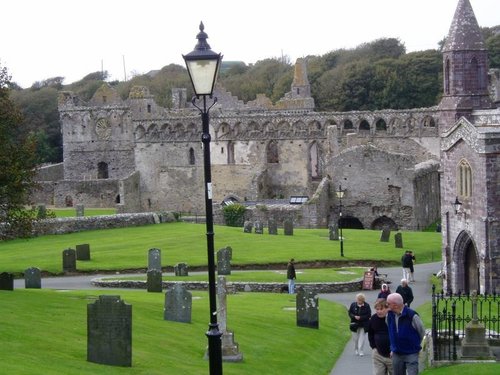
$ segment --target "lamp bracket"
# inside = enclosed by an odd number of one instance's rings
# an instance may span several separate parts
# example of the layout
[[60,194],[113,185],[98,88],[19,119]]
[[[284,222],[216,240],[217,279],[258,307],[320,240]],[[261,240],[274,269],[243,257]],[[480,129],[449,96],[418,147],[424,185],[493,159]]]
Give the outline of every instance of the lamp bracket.
[[[207,95],[199,95],[201,96],[194,95],[192,98],[191,102],[194,107],[198,109],[201,113],[208,113],[211,108],[217,103],[217,97],[210,95],[209,98],[212,99],[213,103],[210,106],[206,107],[206,99]],[[199,107],[200,106],[196,105],[196,101],[200,99],[200,96],[204,97],[203,98],[203,108]]]

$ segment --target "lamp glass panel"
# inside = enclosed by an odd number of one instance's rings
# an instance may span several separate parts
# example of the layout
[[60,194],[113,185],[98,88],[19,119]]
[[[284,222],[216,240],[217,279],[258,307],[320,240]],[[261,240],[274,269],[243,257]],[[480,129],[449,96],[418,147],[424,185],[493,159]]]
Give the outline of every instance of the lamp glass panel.
[[187,66],[192,80],[194,90],[197,95],[211,95],[212,93],[215,80],[216,76],[216,72],[218,64],[218,60],[198,60],[196,61],[186,61]]

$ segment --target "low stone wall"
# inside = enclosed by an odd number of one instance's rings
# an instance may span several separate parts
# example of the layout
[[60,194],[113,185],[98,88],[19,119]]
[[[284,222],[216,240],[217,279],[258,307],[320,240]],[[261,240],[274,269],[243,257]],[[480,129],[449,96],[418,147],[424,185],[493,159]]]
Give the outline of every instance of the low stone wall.
[[[296,283],[296,289],[301,287],[314,290],[317,293],[328,293],[351,292],[361,291],[362,285],[362,279],[347,282],[323,283]],[[250,282],[227,282],[227,286],[228,290],[234,293],[239,292],[252,292],[279,293],[283,292],[283,287],[287,285],[286,283],[272,283]],[[118,288],[147,289],[147,281],[107,280],[104,278],[96,278],[91,281],[92,285],[100,287]],[[162,285],[164,289],[168,289],[172,288],[177,284],[183,284],[187,290],[208,290],[208,282],[182,281],[163,281]]]

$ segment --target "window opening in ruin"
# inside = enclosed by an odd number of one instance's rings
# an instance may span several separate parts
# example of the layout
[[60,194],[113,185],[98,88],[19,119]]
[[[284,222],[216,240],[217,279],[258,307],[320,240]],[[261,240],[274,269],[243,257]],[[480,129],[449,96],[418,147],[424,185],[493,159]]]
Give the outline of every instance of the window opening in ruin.
[[469,80],[465,79],[466,83],[468,81],[467,89],[473,93],[474,92],[478,89],[479,84],[478,79],[478,73],[479,71],[478,66],[478,62],[476,57],[472,57],[469,68],[470,70],[470,78]]
[[370,126],[368,122],[366,120],[362,120],[359,126],[359,130],[362,131],[368,131],[370,130]]
[[445,77],[444,78],[445,94],[450,94],[450,62],[448,58],[445,63],[445,71],[444,73]]
[[310,174],[312,179],[314,180],[321,179],[321,171],[320,156],[320,152],[318,147],[317,142],[313,142],[310,146],[309,151],[309,160]]
[[234,145],[235,144],[231,141],[229,141],[227,147],[227,163],[230,164],[235,164]]
[[386,131],[387,129],[387,125],[385,121],[386,120],[380,119],[376,122],[376,130],[379,131]]
[[424,119],[423,123],[424,127],[435,127],[436,125],[433,117],[429,116],[426,116]]
[[343,129],[346,130],[350,130],[354,129],[353,123],[349,120],[345,120],[343,125]]
[[103,96],[102,99],[103,99],[103,103],[107,103],[107,96]]
[[275,140],[271,140],[268,144],[266,150],[266,155],[267,163],[279,163],[279,159],[278,146],[277,142]]
[[189,150],[189,165],[195,165],[195,153],[193,148],[191,147]]
[[457,183],[457,195],[464,198],[468,198],[472,196],[472,171],[469,163],[464,159],[462,159],[459,164],[457,168],[457,175],[456,179]]
[[73,207],[73,198],[70,196],[66,196],[65,199],[65,206],[68,207]]
[[121,202],[120,194],[118,194],[115,199],[115,203],[118,204],[122,203]]
[[99,162],[98,165],[98,174],[97,178],[100,179],[106,179],[109,177],[108,170],[108,164],[105,162]]
[[151,104],[147,104],[147,112],[150,113],[151,113]]
[[221,147],[221,154],[224,154],[224,147]]

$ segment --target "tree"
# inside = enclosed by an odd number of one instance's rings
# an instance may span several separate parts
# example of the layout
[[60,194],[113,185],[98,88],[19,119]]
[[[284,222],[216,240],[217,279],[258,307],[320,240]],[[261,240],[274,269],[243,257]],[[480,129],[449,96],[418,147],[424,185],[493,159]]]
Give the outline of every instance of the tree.
[[0,226],[0,238],[9,238],[19,236],[23,237],[31,235],[31,226],[35,219],[34,212],[23,209],[29,202],[29,193],[37,186],[34,180],[36,163],[35,150],[36,145],[32,137],[21,128],[22,120],[21,113],[9,96],[10,77],[5,67],[0,66]]

